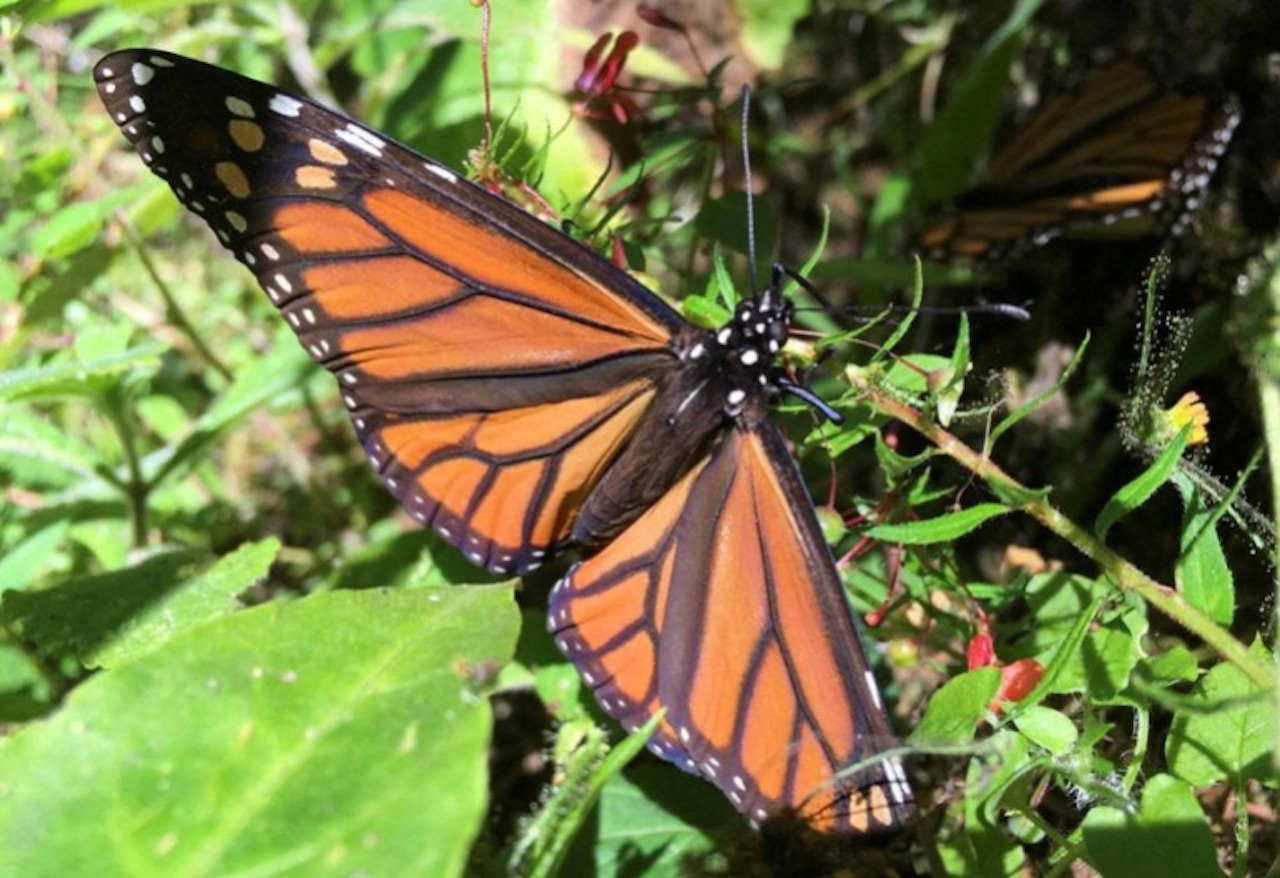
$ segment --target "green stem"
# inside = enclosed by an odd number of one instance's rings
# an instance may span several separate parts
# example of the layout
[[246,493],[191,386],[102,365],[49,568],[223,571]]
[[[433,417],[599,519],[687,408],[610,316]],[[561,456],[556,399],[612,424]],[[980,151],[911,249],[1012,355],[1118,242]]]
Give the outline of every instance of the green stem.
[[874,385],[864,374],[848,370],[854,386],[879,411],[903,422],[921,434],[945,454],[991,485],[998,496],[1023,498],[1010,505],[1035,519],[1096,562],[1118,588],[1137,595],[1157,610],[1197,636],[1260,687],[1269,687],[1273,684],[1270,668],[1250,653],[1246,647],[1174,590],[1157,582],[1095,538],[1093,534],[1064,515],[1032,489],[1020,484],[990,459],[976,451],[909,405]]
[[217,358],[210,348],[205,344],[199,332],[186,317],[184,312],[177,302],[168,285],[160,276],[148,255],[146,247],[128,223],[121,220],[118,224],[139,258],[146,272],[158,289],[166,307],[166,316],[195,349],[201,358],[230,383],[233,377],[231,370]]
[[149,488],[143,476],[140,456],[136,445],[134,431],[126,416],[127,394],[118,387],[103,395],[103,407],[108,418],[117,432],[125,458],[128,476],[122,486],[130,509],[133,526],[133,542],[136,548],[145,548],[149,526],[148,503]]

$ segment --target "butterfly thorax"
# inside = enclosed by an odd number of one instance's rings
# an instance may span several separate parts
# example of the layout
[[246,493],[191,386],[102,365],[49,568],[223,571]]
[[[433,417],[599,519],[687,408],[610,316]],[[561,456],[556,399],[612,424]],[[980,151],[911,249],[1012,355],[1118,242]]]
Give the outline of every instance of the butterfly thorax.
[[774,361],[788,337],[793,306],[779,293],[771,289],[738,305],[731,320],[716,332],[691,327],[672,341],[678,365],[672,368],[635,435],[608,469],[579,513],[572,540],[589,550],[607,544],[666,493],[723,439],[726,420],[744,429],[766,417],[767,404],[777,393]]

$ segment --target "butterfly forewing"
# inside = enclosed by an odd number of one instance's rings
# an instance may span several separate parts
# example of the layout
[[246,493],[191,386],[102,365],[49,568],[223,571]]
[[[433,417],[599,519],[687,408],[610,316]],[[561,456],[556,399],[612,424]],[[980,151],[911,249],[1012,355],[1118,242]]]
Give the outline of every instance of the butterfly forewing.
[[1145,62],[1123,56],[1090,72],[1076,87],[1047,99],[1000,147],[976,186],[957,198],[955,211],[920,235],[919,245],[934,253],[969,259],[1007,258],[1064,233],[1134,237],[1165,232],[1177,233],[1198,202],[1234,132],[1239,115],[1229,103],[1217,103],[1204,93],[1168,88]]
[[107,56],[94,71],[100,94],[111,115],[147,163],[250,269],[314,358],[335,374],[364,447],[387,486],[417,519],[432,526],[478,563],[503,572],[529,570],[568,539],[576,508],[642,417],[662,376],[677,365],[669,341],[684,325],[670,309],[608,262],[438,164],[331,110],[219,68],[153,50],[127,50]]
[[894,740],[849,613],[830,553],[820,537],[811,502],[773,424],[756,418],[748,429],[734,428],[710,457],[604,550],[573,568],[552,593],[551,625],[559,645],[577,663],[604,708],[633,730],[665,707],[666,716],[649,744],[657,754],[713,781],[752,821],[791,807],[824,830],[864,832],[893,829],[909,819],[912,797],[899,762],[886,758],[844,775],[846,769],[892,746]]

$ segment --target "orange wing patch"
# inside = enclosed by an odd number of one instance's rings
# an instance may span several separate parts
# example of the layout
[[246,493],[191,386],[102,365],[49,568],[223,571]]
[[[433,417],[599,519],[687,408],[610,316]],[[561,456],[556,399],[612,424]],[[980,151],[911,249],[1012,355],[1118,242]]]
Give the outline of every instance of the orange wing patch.
[[636,729],[663,707],[668,713],[649,744],[659,755],[716,783],[742,812],[756,822],[784,808],[796,808],[819,829],[862,832],[896,826],[908,817],[911,795],[899,763],[886,759],[846,777],[841,771],[893,744],[889,724],[879,704],[830,554],[820,541],[809,500],[775,427],[762,421],[749,431],[733,430],[716,451],[608,547],[572,569],[551,594],[551,626],[561,649],[573,660],[603,706],[629,729]]
[[398,235],[411,250],[466,278],[469,284],[483,290],[513,290],[550,312],[570,313],[578,320],[621,329],[654,342],[666,342],[668,330],[622,297],[573,270],[569,263],[549,258],[492,224],[459,212],[457,205],[440,206],[394,190],[379,190],[363,199],[371,215]]
[[503,572],[531,570],[567,541],[579,507],[648,409],[655,392],[648,382],[636,381],[592,397],[494,412],[475,411],[427,417],[394,417],[358,408],[353,414],[356,426],[384,482],[417,520],[436,529],[445,539],[458,546],[472,562]]

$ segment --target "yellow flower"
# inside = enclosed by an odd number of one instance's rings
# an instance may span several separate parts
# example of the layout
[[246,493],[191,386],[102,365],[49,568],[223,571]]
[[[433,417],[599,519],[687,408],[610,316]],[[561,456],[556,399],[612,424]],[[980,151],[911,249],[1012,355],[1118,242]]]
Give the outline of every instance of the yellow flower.
[[1201,445],[1209,443],[1207,429],[1210,419],[1207,408],[1195,392],[1186,392],[1165,414],[1168,422],[1175,434],[1190,424],[1191,430],[1187,445]]

